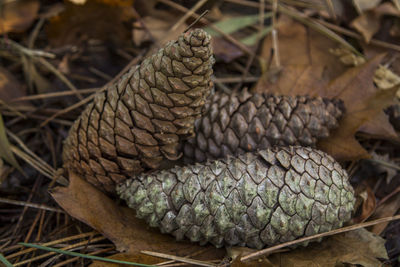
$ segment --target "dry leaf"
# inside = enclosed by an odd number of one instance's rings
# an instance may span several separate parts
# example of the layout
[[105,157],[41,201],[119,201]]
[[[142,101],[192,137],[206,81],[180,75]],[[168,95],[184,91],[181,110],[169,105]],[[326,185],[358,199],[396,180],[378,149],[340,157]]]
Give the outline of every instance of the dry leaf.
[[354,5],[360,13],[361,13],[369,9],[371,9],[377,6],[381,1],[382,0],[353,0],[353,3]]
[[386,165],[381,163],[388,163],[394,166],[397,166],[397,163],[393,160],[391,160],[389,154],[383,154],[383,155],[373,152],[371,153],[373,161],[370,162],[370,165],[372,162],[372,166],[377,169],[375,170],[380,174],[384,174],[385,176],[385,180],[386,184],[390,184],[392,180],[396,175],[397,174],[397,170],[392,167]]
[[[119,253],[106,258],[116,260],[132,262],[144,264],[152,265],[165,261],[165,260],[155,257],[146,255],[141,253],[133,254],[132,254]],[[94,261],[93,263],[88,266],[91,267],[125,267],[128,265],[124,264],[121,264],[111,263],[99,261]]]
[[127,25],[135,18],[132,6],[133,0],[90,0],[82,5],[76,5],[70,2],[65,2],[65,10],[59,15],[51,18],[50,23],[47,28],[47,32],[50,40],[53,46],[60,46],[68,44],[77,44],[84,40],[91,38],[102,40],[112,41],[118,44],[125,41],[129,41],[131,36],[130,29]]
[[0,34],[11,32],[22,32],[28,28],[32,23],[37,16],[38,11],[41,3],[37,0],[27,0],[23,1],[19,0],[20,1],[7,1],[0,4]]
[[[144,42],[151,41],[155,41],[162,45],[171,40],[176,40],[181,33],[187,28],[187,23],[182,23],[175,31],[168,33],[168,31],[176,22],[177,17],[170,14],[162,13],[159,12],[157,17],[153,16],[149,16],[142,18],[134,24],[135,27],[132,32],[133,40],[136,45],[139,46]],[[144,24],[146,28],[142,28],[143,24]]]
[[211,43],[213,48],[214,55],[218,58],[223,60],[226,63],[232,62],[235,59],[239,57],[244,55],[244,52],[235,45],[221,37],[215,37],[211,39]]
[[[145,222],[136,218],[134,210],[125,207],[121,207],[103,193],[76,175],[71,173],[69,177],[70,181],[70,185],[66,188],[62,187],[55,188],[51,194],[58,204],[69,214],[73,217],[87,224],[104,235],[114,243],[118,251],[135,255],[142,250],[146,250],[185,256],[203,248],[197,244],[186,241],[178,242],[172,236],[163,234],[153,228],[149,228]],[[223,250],[213,248],[207,255],[213,259],[220,257]]]
[[389,15],[398,16],[400,15],[400,11],[395,8],[392,3],[388,2],[380,5],[374,8],[363,13],[351,22],[351,26],[363,35],[365,42],[369,43],[375,33],[377,33],[380,28],[381,24],[381,17],[385,15]]
[[[378,205],[375,212],[371,217],[371,219],[375,219],[382,218],[395,215],[400,208],[400,193],[397,193],[389,199],[383,203]],[[371,232],[376,233],[374,234],[380,235],[385,229],[389,223],[390,222],[386,222],[384,223],[378,224],[371,227]]]
[[[375,135],[386,135],[387,129],[381,126],[387,127],[389,124],[386,117],[381,115],[383,109],[391,104],[398,88],[394,88],[387,90],[378,90],[374,85],[372,80],[375,70],[382,59],[384,55],[380,55],[368,62],[360,66],[350,69],[325,88],[321,89],[317,94],[323,97],[343,99],[345,105],[346,111],[345,115],[340,123],[340,127],[332,132],[329,138],[322,140],[318,143],[318,147],[339,160],[344,160],[365,158],[370,157],[368,153],[355,139],[354,134],[368,121],[370,130]],[[392,135],[393,139],[398,138]]]
[[[347,68],[338,61],[336,56],[329,53],[329,49],[337,46],[337,43],[315,31],[307,28],[304,25],[285,16],[281,16],[278,22],[278,32],[279,52],[282,69],[278,76],[270,77],[268,73],[265,73],[255,87],[254,90],[258,92],[273,92],[287,95],[306,94],[313,88],[319,88],[327,84],[331,80],[341,74]],[[261,57],[266,65],[270,60],[272,45],[271,37],[267,36],[264,40],[262,48]],[[269,67],[264,65],[264,71]]]
[[[383,109],[392,103],[396,88],[385,90],[378,90],[373,83],[372,78],[383,56],[379,56],[369,62],[351,69],[343,73],[344,67],[334,56],[326,51],[334,45],[330,40],[311,30],[308,36],[306,30],[302,25],[289,20],[282,25],[280,29],[279,40],[281,60],[283,68],[274,84],[265,73],[257,84],[255,90],[259,92],[267,92],[288,95],[306,95],[333,98],[339,98],[343,100],[346,108],[346,114],[340,123],[340,127],[332,132],[330,137],[319,142],[318,147],[339,160],[359,159],[370,157],[367,152],[354,137],[355,133],[360,130],[375,137],[382,137],[392,140],[398,140],[397,134],[389,122],[387,116],[383,113]],[[267,53],[271,48],[270,44],[266,38],[263,49],[263,56],[266,60]],[[332,78],[336,78],[329,85],[328,83]],[[292,46],[295,41],[296,46]]]
[[10,103],[13,99],[21,97],[26,95],[25,91],[21,83],[6,69],[0,66],[0,100],[1,100],[5,103]]
[[300,267],[326,267],[349,266],[345,264],[349,264],[366,267],[374,267],[382,265],[378,258],[384,259],[388,258],[384,244],[385,240],[380,237],[373,234],[364,229],[359,229],[354,231],[333,236],[328,238],[320,243],[311,243],[308,247],[296,249],[292,251],[272,255],[268,258],[273,265],[271,266]]
[[357,196],[361,197],[362,200],[361,215],[352,219],[352,223],[354,223],[354,224],[363,222],[369,218],[374,212],[376,208],[376,199],[374,193],[370,187],[370,186],[366,185],[361,185],[361,188],[363,188],[363,191],[359,193],[356,193]]

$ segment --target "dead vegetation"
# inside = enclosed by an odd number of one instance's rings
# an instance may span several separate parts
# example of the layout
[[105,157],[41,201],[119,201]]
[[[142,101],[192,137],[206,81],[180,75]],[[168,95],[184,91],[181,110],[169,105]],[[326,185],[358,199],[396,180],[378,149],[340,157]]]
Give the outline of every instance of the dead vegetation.
[[[379,0],[369,1],[362,0],[346,1],[316,0],[299,1],[285,0],[219,0],[183,1],[161,0],[76,0],[64,1],[8,0],[0,3],[0,113],[0,263],[16,266],[117,266],[122,263],[108,263],[86,259],[75,254],[67,256],[55,251],[47,251],[26,246],[34,244],[95,256],[150,265],[179,266],[191,264],[202,266],[225,266],[230,263],[235,266],[399,266],[400,248],[400,214],[399,138],[400,112],[398,103],[400,78],[400,6],[398,1]],[[68,177],[60,170],[62,145],[70,127],[96,92],[103,89],[166,42],[174,39],[194,21],[194,27],[202,27],[211,34],[216,61],[213,79],[216,89],[228,93],[245,90],[291,95],[308,95],[343,99],[347,112],[329,138],[320,141],[317,146],[341,162],[348,172],[357,197],[357,210],[348,226],[313,238],[328,236],[323,242],[292,250],[286,248],[303,240],[257,251],[241,248],[218,249],[187,242],[179,242],[150,228],[135,217],[134,213],[73,174]],[[204,17],[199,16],[206,10],[210,10]]]

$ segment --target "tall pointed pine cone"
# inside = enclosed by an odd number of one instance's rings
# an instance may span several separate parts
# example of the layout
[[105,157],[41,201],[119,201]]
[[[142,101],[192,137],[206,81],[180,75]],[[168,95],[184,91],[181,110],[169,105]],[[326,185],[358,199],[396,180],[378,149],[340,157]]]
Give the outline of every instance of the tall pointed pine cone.
[[333,99],[312,98],[305,96],[290,97],[267,94],[251,94],[246,91],[241,94],[228,94],[219,92],[212,96],[204,107],[202,117],[195,121],[195,137],[183,142],[183,150],[185,163],[202,162],[208,159],[216,159],[225,157],[229,155],[236,155],[277,145],[290,145],[315,146],[317,140],[328,137],[330,130],[338,126],[338,120],[344,112],[344,107],[342,101]]
[[144,170],[157,168],[164,159],[173,160],[179,157],[178,149],[180,138],[185,138],[193,134],[193,127],[195,119],[200,115],[202,107],[212,87],[211,79],[213,59],[209,35],[202,30],[197,29],[191,32],[181,35],[177,41],[171,42],[161,49],[157,53],[146,59],[138,66],[133,68],[114,84],[105,91],[97,94],[92,103],[88,105],[82,114],[74,123],[65,142],[63,152],[64,168],[73,170],[87,179],[90,183],[109,192],[114,192],[116,184]]
[[236,245],[260,248],[327,231],[341,227],[344,222],[350,219],[354,204],[353,190],[348,181],[348,175],[334,159],[325,153],[314,149],[301,147],[287,147],[262,150],[220,160],[160,171],[149,175],[143,174],[126,181],[117,187],[117,193],[127,202],[129,207],[136,209],[136,216],[144,219],[153,227],[158,227],[164,232],[173,234],[177,239],[188,238],[192,241],[204,243],[210,242],[217,246],[227,245],[231,246]]

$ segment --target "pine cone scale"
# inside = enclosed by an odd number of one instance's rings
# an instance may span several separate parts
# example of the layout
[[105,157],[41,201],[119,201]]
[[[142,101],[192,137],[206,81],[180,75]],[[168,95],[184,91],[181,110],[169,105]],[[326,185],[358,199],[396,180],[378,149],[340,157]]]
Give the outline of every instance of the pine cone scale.
[[239,95],[233,94],[229,95],[222,92],[216,92],[204,107],[202,117],[195,122],[195,128],[196,136],[182,143],[182,150],[184,154],[184,160],[188,163],[205,161],[207,159],[216,159],[225,157],[229,154],[237,155],[244,152],[249,152],[277,145],[293,145],[314,146],[318,139],[329,137],[329,130],[338,126],[338,121],[344,112],[340,101],[319,98],[278,96],[267,94],[250,94],[246,92]]
[[[175,160],[180,157],[179,142],[188,136],[193,134],[193,125],[196,118],[200,116],[202,106],[212,87],[211,79],[213,59],[209,41],[210,37],[204,32],[198,29],[180,36],[178,41],[171,42],[157,53],[143,61],[140,66],[133,68],[118,81],[103,92],[99,92],[87,107],[71,129],[68,137],[65,142],[63,153],[64,167],[77,172],[84,177],[88,175],[92,181],[96,178],[100,184],[105,182],[106,191],[113,193],[116,181],[127,179],[126,172],[130,174],[138,173],[146,169],[158,168],[163,160]],[[132,159],[135,163],[136,170],[126,169],[126,163]],[[196,59],[193,64],[186,58]],[[162,137],[162,134],[169,134],[169,137]],[[195,69],[202,75],[194,74]],[[121,161],[121,157],[127,159]]]
[[349,183],[347,173],[333,159],[323,152],[303,147],[289,147],[287,148],[274,148],[209,162],[159,171],[151,174],[143,174],[126,181],[118,186],[117,191],[121,198],[126,200],[129,207],[136,209],[138,217],[145,219],[152,227],[159,227],[161,231],[173,234],[177,239],[188,238],[193,241],[204,243],[210,242],[217,246],[228,245],[236,245],[260,248],[337,228],[350,218],[354,203],[353,189]]

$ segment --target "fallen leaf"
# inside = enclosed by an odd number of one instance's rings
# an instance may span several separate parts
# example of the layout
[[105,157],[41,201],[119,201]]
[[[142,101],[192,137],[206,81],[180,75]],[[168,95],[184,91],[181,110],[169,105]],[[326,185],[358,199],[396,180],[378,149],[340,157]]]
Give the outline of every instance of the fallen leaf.
[[1,100],[5,103],[10,103],[13,99],[21,97],[26,95],[25,89],[24,88],[22,84],[15,78],[13,74],[6,69],[0,66],[0,100]]
[[317,95],[329,98],[338,98],[344,101],[346,112],[340,123],[340,127],[334,130],[328,138],[318,142],[318,147],[339,160],[345,160],[365,158],[369,157],[368,153],[356,140],[354,136],[357,131],[368,122],[371,130],[376,135],[385,135],[387,131],[381,126],[387,126],[387,117],[378,116],[383,113],[383,109],[393,103],[394,96],[398,88],[397,87],[386,90],[378,90],[374,85],[372,80],[375,70],[382,59],[384,55],[381,55],[364,64],[350,69],[332,82],[325,88],[320,89]]
[[[166,261],[165,260],[155,257],[139,253],[135,254],[134,254],[119,253],[106,258],[116,260],[132,262],[143,264],[153,265],[161,262]],[[125,267],[128,265],[124,264],[119,264],[106,262],[98,261],[92,261],[94,262],[88,266],[91,267]]]
[[354,5],[360,13],[361,13],[369,9],[372,9],[376,7],[381,1],[382,0],[353,0],[353,3]]
[[376,208],[376,199],[374,193],[370,187],[370,186],[361,184],[362,189],[363,187],[363,191],[358,193],[356,191],[356,195],[360,197],[362,200],[361,214],[357,217],[353,218],[352,221],[354,223],[359,223],[363,222],[371,216],[374,212]]
[[264,73],[259,81],[253,89],[255,92],[271,92],[289,95],[304,94],[308,93],[311,88],[319,88],[327,84],[331,80],[339,75],[347,68],[340,63],[335,55],[329,53],[329,49],[337,46],[337,43],[315,31],[308,28],[302,24],[285,16],[281,16],[278,21],[277,25],[278,29],[278,40],[281,71],[271,76],[269,72],[265,72],[268,68],[267,64],[271,61],[272,40],[270,35],[265,38],[262,45],[261,58],[263,62]]
[[397,170],[392,167],[386,165],[383,163],[387,163],[390,164],[394,166],[397,166],[397,164],[394,160],[390,159],[390,158],[389,154],[383,154],[383,155],[373,152],[371,153],[372,157],[372,161],[370,163],[376,168],[378,173],[382,174],[382,172],[385,176],[385,180],[386,184],[390,184],[392,180],[396,175],[397,174]]
[[[89,225],[102,234],[114,243],[118,251],[134,255],[143,250],[146,250],[185,256],[204,248],[195,243],[191,243],[187,241],[176,241],[172,236],[165,234],[161,234],[158,230],[151,228],[143,221],[136,218],[134,210],[124,207],[119,206],[111,199],[91,185],[73,173],[69,174],[70,183],[68,187],[57,187],[51,193],[52,196],[61,207],[69,214],[73,217]],[[222,249],[211,248],[207,255],[213,260],[225,254]]]
[[[170,40],[176,40],[181,33],[187,28],[187,23],[182,23],[175,31],[167,33],[176,22],[176,16],[169,14],[162,13],[162,15],[156,16],[148,16],[140,19],[142,20],[134,23],[134,28],[132,31],[133,40],[136,45],[139,46],[145,42],[152,41],[158,42],[159,45],[163,45]],[[145,25],[146,28],[141,27]],[[168,36],[165,34],[168,33]]]
[[111,41],[118,44],[129,41],[131,36],[130,29],[127,25],[136,17],[132,5],[134,0],[90,0],[82,5],[76,5],[70,2],[65,2],[65,9],[61,14],[51,18],[50,23],[46,28],[49,39],[53,46],[60,46],[68,44],[78,44],[83,40],[91,38],[101,40]]
[[[332,155],[338,160],[344,160],[368,158],[369,154],[359,143],[355,138],[356,131],[361,131],[374,137],[383,137],[390,140],[398,140],[398,136],[382,110],[392,103],[396,89],[380,90],[374,86],[372,78],[383,56],[378,56],[366,63],[347,70],[338,60],[335,56],[326,50],[334,46],[333,41],[309,29],[309,34],[304,26],[286,18],[279,27],[279,46],[281,58],[282,70],[274,77],[268,76],[268,71],[261,77],[254,89],[257,92],[265,92],[286,95],[303,95],[318,96],[330,98],[338,98],[344,101],[346,112],[340,123],[340,127],[331,132],[331,136],[319,142],[317,147]],[[268,36],[264,42],[262,54],[263,59],[267,61],[272,46]]]
[[[400,194],[398,191],[398,193],[392,196],[392,197],[381,204],[379,204],[374,213],[371,217],[372,221],[374,219],[382,218],[395,215],[400,208]],[[378,224],[371,227],[371,232],[376,233],[374,234],[380,235],[386,228],[389,223],[390,222],[386,222],[384,223]]]
[[290,267],[294,266],[299,267],[325,267],[348,266],[348,264],[366,267],[372,267],[381,266],[382,262],[377,259],[388,259],[387,253],[384,245],[385,241],[384,239],[364,229],[359,229],[351,232],[336,235],[328,238],[320,243],[310,243],[310,245],[304,248],[299,248],[289,252],[277,253],[268,257],[268,260],[275,266],[281,266]]
[[216,37],[211,39],[211,46],[212,44],[214,54],[217,58],[221,59],[226,63],[232,62],[235,59],[244,55],[244,52],[241,50],[235,45],[221,37]]
[[392,3],[386,2],[370,10],[363,12],[362,14],[352,21],[350,25],[363,35],[365,42],[369,43],[375,33],[377,33],[380,28],[381,24],[381,20],[382,16],[387,15],[398,16],[400,15],[400,11],[395,8]]
[[0,34],[11,32],[22,32],[30,26],[37,16],[40,5],[40,2],[37,0],[27,0],[23,1],[6,1],[1,3],[0,10]]

